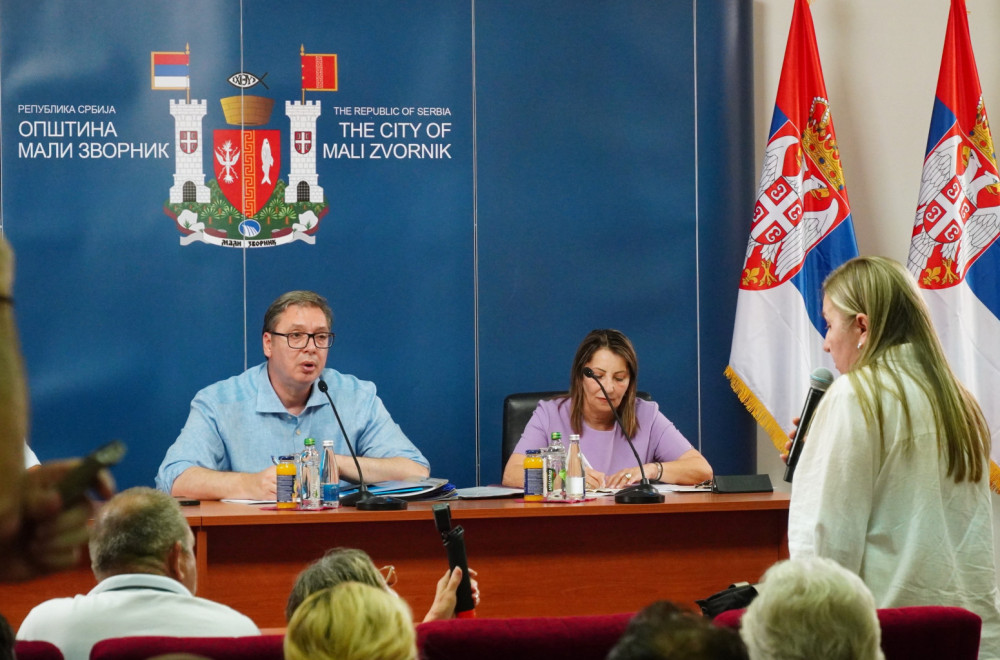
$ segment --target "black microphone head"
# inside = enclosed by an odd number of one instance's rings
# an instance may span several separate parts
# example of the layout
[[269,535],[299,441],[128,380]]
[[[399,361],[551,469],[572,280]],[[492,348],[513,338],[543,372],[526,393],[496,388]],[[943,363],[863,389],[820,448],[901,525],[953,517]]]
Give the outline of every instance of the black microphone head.
[[595,375],[593,371],[590,367],[584,367],[582,371],[584,376],[590,378],[595,378]]
[[320,377],[317,382],[317,385],[320,391],[324,393],[327,393],[328,389],[328,387],[324,380]]
[[825,368],[821,367],[814,370],[810,376],[810,383],[811,387],[817,390],[825,392],[834,381],[834,377],[831,371]]

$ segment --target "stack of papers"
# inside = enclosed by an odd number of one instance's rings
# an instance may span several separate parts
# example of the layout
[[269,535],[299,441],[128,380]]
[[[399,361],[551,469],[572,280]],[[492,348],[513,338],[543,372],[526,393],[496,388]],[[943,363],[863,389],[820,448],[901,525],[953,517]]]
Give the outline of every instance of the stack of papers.
[[[367,490],[374,495],[386,495],[402,499],[414,501],[423,500],[441,500],[454,498],[455,486],[446,479],[440,478],[426,478],[422,479],[383,481],[367,485]],[[341,488],[341,501],[359,492],[359,486],[355,485],[345,488]]]

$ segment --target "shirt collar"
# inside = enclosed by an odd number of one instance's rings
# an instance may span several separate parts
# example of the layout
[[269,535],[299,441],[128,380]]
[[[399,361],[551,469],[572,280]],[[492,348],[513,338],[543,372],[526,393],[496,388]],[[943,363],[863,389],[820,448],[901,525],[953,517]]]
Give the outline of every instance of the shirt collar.
[[194,596],[185,586],[175,579],[165,576],[150,574],[122,574],[108,577],[97,584],[89,593],[93,594],[114,591],[138,589],[165,591],[181,595]]
[[[257,382],[257,391],[256,412],[261,413],[288,414],[288,411],[278,397],[270,381],[267,370],[267,361],[260,365],[256,376]],[[325,396],[314,383],[305,407],[310,408],[328,404]]]

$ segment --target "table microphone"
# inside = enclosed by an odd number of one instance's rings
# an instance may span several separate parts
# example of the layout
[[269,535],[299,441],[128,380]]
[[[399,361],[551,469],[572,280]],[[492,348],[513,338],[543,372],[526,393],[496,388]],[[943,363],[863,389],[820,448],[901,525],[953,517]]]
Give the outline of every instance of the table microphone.
[[618,412],[608,396],[601,382],[590,367],[584,367],[583,375],[594,380],[599,386],[610,408],[614,415],[615,419],[634,455],[638,465],[641,477],[640,483],[620,490],[615,496],[615,502],[625,504],[641,504],[662,503],[665,499],[664,495],[656,490],[646,477],[642,462],[630,438],[625,430]]
[[322,377],[317,382],[319,390],[325,395],[329,402],[348,447],[357,469],[359,478],[359,490],[357,494],[347,496],[340,501],[346,506],[355,506],[359,510],[401,510],[407,508],[407,502],[401,499],[385,496],[375,496],[368,489],[356,454],[340,418],[337,410],[328,391],[328,387]]
[[834,380],[834,376],[828,369],[821,367],[814,370],[810,376],[810,389],[807,395],[800,418],[799,424],[788,455],[784,477],[785,482],[792,482],[795,469],[801,453],[805,438],[810,426],[812,418],[821,399]]

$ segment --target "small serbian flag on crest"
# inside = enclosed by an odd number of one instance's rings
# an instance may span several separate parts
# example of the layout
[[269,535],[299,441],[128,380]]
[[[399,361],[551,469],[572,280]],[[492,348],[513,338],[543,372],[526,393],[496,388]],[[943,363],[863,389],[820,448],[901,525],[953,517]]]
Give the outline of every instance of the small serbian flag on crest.
[[337,91],[338,87],[337,72],[337,54],[310,54],[304,53],[304,46],[300,49],[302,74],[302,91]]
[[818,366],[834,369],[831,358],[822,351],[825,324],[822,315],[822,282],[832,269],[858,254],[848,198],[809,5],[805,0],[796,0],[766,149],[740,283],[730,362],[725,372],[734,391],[779,449],[783,448],[809,384],[810,373]]
[[153,51],[151,55],[151,84],[153,90],[185,90],[189,88],[189,52],[157,52]]
[[991,480],[994,490],[1000,490],[1000,441],[1000,399],[996,398],[1000,387],[1000,251],[995,242],[1000,234],[1000,178],[973,50],[964,0],[952,0],[911,240],[908,265],[929,306],[934,325],[954,372],[981,404],[993,438]]

